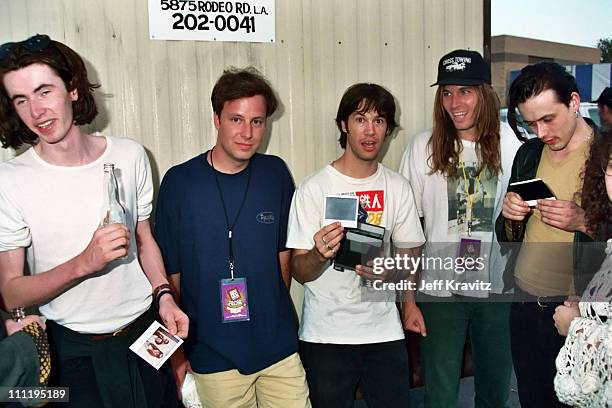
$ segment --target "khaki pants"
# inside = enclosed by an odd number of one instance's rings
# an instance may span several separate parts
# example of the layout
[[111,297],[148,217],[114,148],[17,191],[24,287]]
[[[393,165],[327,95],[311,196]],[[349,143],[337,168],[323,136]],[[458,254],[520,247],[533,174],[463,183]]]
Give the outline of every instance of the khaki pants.
[[275,407],[290,408],[310,408],[309,394],[304,369],[298,354],[294,354],[258,372],[248,375],[240,374],[237,369],[209,374],[199,374],[194,372],[198,393],[204,408],[217,408],[250,407],[271,408]]

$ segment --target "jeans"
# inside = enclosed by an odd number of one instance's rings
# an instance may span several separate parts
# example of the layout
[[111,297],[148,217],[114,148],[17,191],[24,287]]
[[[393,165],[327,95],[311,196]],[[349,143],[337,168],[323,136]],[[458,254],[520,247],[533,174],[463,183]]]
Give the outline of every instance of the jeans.
[[427,332],[427,336],[422,339],[421,346],[423,373],[425,388],[425,408],[446,408],[457,407],[464,347],[468,333],[471,341],[475,392],[475,408],[485,407],[498,408],[506,407],[509,397],[512,366],[510,347],[508,315],[509,317],[510,302],[496,302],[492,299],[476,301],[470,297],[454,296],[450,302],[440,302],[440,298],[419,294],[419,306],[424,317]]
[[[557,399],[554,389],[554,377],[556,373],[555,361],[559,351],[565,342],[565,337],[558,334],[553,318],[556,306],[561,303],[540,303],[544,306],[539,305],[535,298],[524,301],[517,301],[512,304],[510,317],[512,356],[517,381],[519,398],[522,408],[545,408],[567,407]],[[526,294],[515,286],[515,298],[525,299]]]
[[352,408],[354,404],[354,399],[357,386],[359,386],[365,398],[368,408],[397,407],[408,407],[410,402],[409,397],[409,376],[408,355],[404,339],[396,341],[358,345],[323,344],[319,343],[300,342],[300,353],[305,370],[310,392],[311,403],[314,408]]

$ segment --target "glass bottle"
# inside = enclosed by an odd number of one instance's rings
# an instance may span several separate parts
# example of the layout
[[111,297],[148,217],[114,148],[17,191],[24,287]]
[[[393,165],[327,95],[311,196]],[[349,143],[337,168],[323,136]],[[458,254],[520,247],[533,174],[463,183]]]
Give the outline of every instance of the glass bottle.
[[103,213],[103,218],[101,223],[103,226],[118,223],[126,225],[126,213],[124,208],[119,201],[119,193],[117,180],[114,171],[114,163],[104,163],[105,203]]

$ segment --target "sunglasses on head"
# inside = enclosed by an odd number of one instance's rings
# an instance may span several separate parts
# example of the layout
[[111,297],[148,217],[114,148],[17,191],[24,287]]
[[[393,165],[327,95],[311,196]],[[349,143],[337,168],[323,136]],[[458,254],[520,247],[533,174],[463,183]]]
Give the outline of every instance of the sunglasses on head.
[[0,46],[0,60],[3,60],[9,56],[12,50],[16,47],[21,47],[31,52],[42,52],[51,44],[51,40],[49,36],[38,34],[20,42],[11,42],[5,43]]

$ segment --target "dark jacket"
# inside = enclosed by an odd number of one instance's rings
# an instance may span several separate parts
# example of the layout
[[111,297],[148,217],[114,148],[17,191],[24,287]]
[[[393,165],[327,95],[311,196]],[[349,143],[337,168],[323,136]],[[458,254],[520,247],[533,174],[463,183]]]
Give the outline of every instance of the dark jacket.
[[[33,340],[28,334],[22,331],[19,331],[14,334],[1,340],[0,341],[0,387],[33,387],[39,385],[39,358],[37,349]],[[0,325],[4,324],[0,320]]]
[[[574,284],[577,295],[581,295],[604,259],[605,243],[597,243],[586,234],[579,232],[574,232],[573,257]],[[541,140],[536,138],[529,140],[522,145],[517,152],[514,160],[509,183],[531,179],[536,177],[543,149],[545,145]],[[519,250],[519,246],[506,244],[513,241],[512,237],[507,236],[505,225],[506,220],[501,213],[496,221],[496,234],[502,248],[502,254],[510,253],[503,277],[505,292],[513,288],[515,284],[514,277],[514,269]],[[523,223],[520,234],[513,242],[522,242],[526,224],[531,214],[528,214]]]

